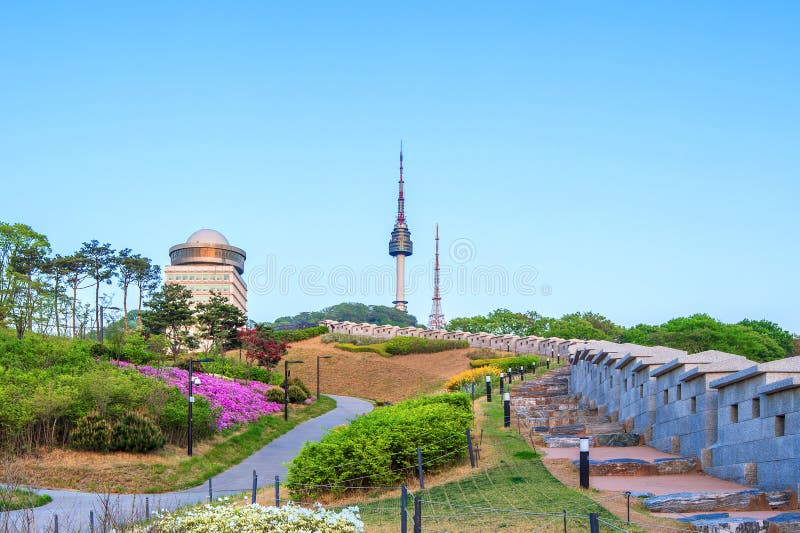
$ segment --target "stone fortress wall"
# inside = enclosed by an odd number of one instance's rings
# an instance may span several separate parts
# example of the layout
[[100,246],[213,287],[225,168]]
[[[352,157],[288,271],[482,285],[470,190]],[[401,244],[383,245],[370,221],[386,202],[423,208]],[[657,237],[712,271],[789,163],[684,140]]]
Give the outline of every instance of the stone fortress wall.
[[499,335],[332,321],[321,321],[331,332],[386,338],[405,336],[468,341],[471,347],[482,347],[522,354],[533,354],[568,360],[570,364],[570,391],[583,406],[595,408],[624,425],[627,431],[642,434],[646,444],[663,451],[697,458],[706,472],[718,477],[768,490],[783,489],[800,490],[800,356],[759,364],[737,355],[711,350],[693,354],[680,350],[659,346],[652,347],[603,341]]

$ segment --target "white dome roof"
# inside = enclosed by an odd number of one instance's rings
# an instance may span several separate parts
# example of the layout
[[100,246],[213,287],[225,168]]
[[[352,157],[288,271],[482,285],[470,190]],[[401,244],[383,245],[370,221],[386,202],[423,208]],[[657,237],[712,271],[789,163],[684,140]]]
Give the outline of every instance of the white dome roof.
[[219,232],[215,230],[206,228],[196,231],[190,235],[186,242],[190,244],[195,243],[208,243],[215,244],[230,245],[227,239]]

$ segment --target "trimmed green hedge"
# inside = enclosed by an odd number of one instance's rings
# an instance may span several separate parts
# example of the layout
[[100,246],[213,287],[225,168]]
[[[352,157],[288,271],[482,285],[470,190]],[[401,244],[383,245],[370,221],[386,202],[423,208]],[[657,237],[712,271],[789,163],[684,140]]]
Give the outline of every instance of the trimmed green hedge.
[[341,333],[327,333],[322,336],[321,341],[324,343],[346,343],[359,346],[366,345],[384,343],[386,339],[376,337],[353,335]]
[[453,393],[406,400],[393,406],[380,408],[357,418],[350,425],[335,428],[318,442],[307,442],[289,466],[287,482],[293,498],[314,497],[324,492],[344,493],[348,486],[388,486],[397,485],[416,472],[418,446],[421,450],[426,471],[437,471],[467,455],[465,430],[472,424],[471,400],[467,394]]
[[297,342],[315,337],[326,333],[330,330],[325,326],[317,326],[309,328],[293,330],[278,330],[274,331],[274,334],[277,339],[288,343],[293,342]]
[[512,367],[516,370],[518,370],[520,366],[524,366],[526,370],[529,370],[534,362],[538,367],[542,364],[540,359],[535,356],[518,356],[516,357],[499,358],[489,359],[479,359],[470,361],[470,366],[473,368],[478,368],[484,366],[490,366],[499,368],[505,371]]
[[469,342],[462,340],[452,340],[434,339],[415,337],[398,336],[391,339],[386,342],[386,352],[392,355],[405,355],[415,353],[432,353],[455,349],[465,348],[469,347]]
[[334,346],[335,348],[351,352],[360,353],[370,352],[371,353],[375,353],[384,357],[391,357],[391,354],[385,351],[386,343],[364,345],[362,346],[356,345],[349,343],[339,343]]
[[390,357],[396,355],[406,355],[416,353],[433,353],[468,347],[468,342],[460,340],[447,340],[412,337],[398,336],[377,344],[358,345],[351,343],[340,343],[335,345],[336,348],[352,352],[370,352],[378,354],[385,357]]

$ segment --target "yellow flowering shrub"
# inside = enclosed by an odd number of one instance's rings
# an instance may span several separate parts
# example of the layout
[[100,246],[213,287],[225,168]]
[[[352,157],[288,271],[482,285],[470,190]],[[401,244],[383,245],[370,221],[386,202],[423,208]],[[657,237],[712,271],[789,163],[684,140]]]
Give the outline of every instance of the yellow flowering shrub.
[[455,375],[446,382],[445,386],[448,391],[456,391],[461,390],[461,388],[474,382],[479,383],[485,381],[485,376],[490,375],[499,378],[499,376],[502,371],[500,368],[488,366],[484,366],[479,368],[474,368]]

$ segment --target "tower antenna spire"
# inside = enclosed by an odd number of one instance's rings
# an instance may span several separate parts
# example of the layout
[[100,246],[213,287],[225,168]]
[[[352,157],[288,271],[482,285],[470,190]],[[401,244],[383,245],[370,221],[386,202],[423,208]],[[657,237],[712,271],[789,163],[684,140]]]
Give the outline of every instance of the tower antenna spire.
[[444,315],[441,308],[441,300],[439,288],[440,273],[439,256],[439,239],[438,224],[437,222],[435,234],[435,252],[434,275],[434,292],[432,300],[432,307],[428,325],[429,329],[440,330],[444,329],[446,324]]

